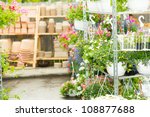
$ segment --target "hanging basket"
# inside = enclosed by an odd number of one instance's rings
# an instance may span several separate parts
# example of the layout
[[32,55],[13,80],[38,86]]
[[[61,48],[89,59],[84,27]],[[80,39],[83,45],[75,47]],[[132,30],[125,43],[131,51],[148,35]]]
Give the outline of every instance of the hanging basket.
[[81,30],[82,31],[87,30],[88,26],[88,23],[81,20],[74,20],[74,26],[76,30]]
[[150,61],[145,65],[141,62],[139,62],[137,66],[137,70],[140,74],[145,75],[150,75]]
[[150,6],[149,1],[150,0],[128,0],[128,4],[127,2],[129,10],[134,11],[144,11],[148,10],[149,6]]
[[[123,76],[125,74],[126,70],[126,66],[124,66],[122,62],[119,62],[118,65],[118,76]],[[114,65],[112,63],[111,65],[107,65],[106,70],[107,68],[107,72],[108,72],[110,76],[114,76]]]

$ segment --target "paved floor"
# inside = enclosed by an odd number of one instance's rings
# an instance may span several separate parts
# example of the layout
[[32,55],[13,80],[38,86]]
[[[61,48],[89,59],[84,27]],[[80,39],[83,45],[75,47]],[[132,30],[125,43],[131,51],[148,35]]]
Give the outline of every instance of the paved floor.
[[[63,76],[51,76],[47,77],[33,78],[22,78],[10,79],[4,80],[4,87],[12,89],[11,90],[9,96],[12,97],[15,95],[18,95],[21,99],[22,100],[63,100],[65,99],[61,96],[59,91],[62,84],[63,83],[67,81],[70,77],[66,75],[61,75]],[[11,98],[9,99],[14,99],[12,98]]]

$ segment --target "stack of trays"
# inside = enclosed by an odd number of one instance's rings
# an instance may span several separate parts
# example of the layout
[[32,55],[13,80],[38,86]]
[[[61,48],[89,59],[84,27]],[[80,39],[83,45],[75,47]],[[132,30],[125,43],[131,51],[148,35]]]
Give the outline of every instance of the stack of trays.
[[29,39],[25,39],[23,40],[22,40],[20,48],[20,53],[19,56],[20,54],[19,59],[20,60],[24,62],[25,61],[32,61],[33,60],[33,56],[34,44],[34,40]]

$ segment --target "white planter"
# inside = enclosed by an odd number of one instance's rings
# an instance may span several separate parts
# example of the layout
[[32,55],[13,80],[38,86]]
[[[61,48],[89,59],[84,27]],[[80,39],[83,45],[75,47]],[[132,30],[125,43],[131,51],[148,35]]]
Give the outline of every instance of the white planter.
[[81,20],[82,21],[76,20],[74,20],[74,28],[77,30],[83,30],[81,31],[87,30],[88,26],[88,23]]
[[112,7],[110,3],[110,0],[100,0],[99,4],[98,5],[99,11],[102,12],[112,12]]
[[88,10],[91,12],[98,12],[98,3],[97,5],[98,1],[96,2],[92,1],[88,1],[87,4]]
[[[119,62],[118,65],[118,76],[123,76],[125,74],[126,70],[126,66],[124,66],[122,62]],[[110,76],[114,76],[114,65],[112,63],[111,65],[106,67],[107,71],[108,72]]]
[[137,71],[141,74],[146,75],[150,75],[150,60],[147,65],[142,64],[142,62],[140,62],[137,66]]
[[134,11],[144,11],[148,10],[149,4],[149,0],[128,0],[128,4],[127,2],[129,10]]

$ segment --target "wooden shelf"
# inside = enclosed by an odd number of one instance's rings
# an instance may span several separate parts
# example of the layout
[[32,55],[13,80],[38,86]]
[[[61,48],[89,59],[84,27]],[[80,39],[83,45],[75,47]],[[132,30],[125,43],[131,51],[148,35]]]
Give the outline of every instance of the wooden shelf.
[[35,35],[33,34],[17,34],[13,33],[15,34],[11,33],[13,34],[0,34],[0,36],[14,36],[27,35]]
[[[33,61],[23,61],[23,63],[32,64],[33,64]],[[17,60],[7,60],[10,62],[16,63],[20,61]]]
[[38,33],[38,35],[60,35],[57,33]]
[[60,16],[40,16],[40,18],[65,18],[67,16],[62,16],[64,15]]
[[37,60],[68,60],[68,56],[67,58],[58,58],[52,57],[54,58],[37,58]]

